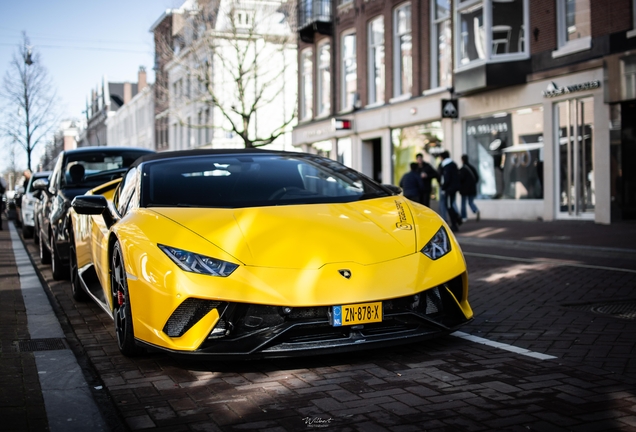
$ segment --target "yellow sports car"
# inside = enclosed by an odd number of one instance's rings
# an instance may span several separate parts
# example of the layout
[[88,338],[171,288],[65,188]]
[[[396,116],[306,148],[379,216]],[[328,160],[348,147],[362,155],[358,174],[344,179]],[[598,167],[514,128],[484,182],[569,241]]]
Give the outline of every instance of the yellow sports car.
[[467,266],[459,246],[445,222],[434,212],[401,196],[398,188],[380,184],[332,160],[308,154],[247,149],[241,150],[202,150],[153,154],[138,159],[122,179],[111,182],[73,200],[71,267],[73,294],[78,301],[89,296],[113,317],[120,351],[129,357],[149,348],[176,354],[210,355],[218,358],[253,357],[279,357],[318,353],[329,353],[409,343],[448,333],[471,320],[473,314],[468,302]]

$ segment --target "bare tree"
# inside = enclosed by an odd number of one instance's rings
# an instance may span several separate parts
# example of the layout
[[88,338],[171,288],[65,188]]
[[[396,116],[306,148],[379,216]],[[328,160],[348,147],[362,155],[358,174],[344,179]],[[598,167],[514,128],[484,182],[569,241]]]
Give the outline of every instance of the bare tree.
[[180,125],[198,134],[190,141],[200,145],[210,144],[211,139],[199,132],[208,129],[221,129],[238,138],[246,148],[259,147],[273,143],[282,135],[289,132],[297,117],[296,89],[296,43],[293,20],[295,15],[292,9],[295,2],[276,1],[216,0],[200,0],[196,8],[183,14],[171,48],[172,62],[169,66],[172,86],[169,90],[172,117],[177,118]]
[[41,63],[39,53],[35,52],[31,46],[27,35],[23,32],[23,41],[14,54],[4,78],[0,96],[4,101],[2,121],[0,125],[0,131],[7,138],[21,147],[27,155],[27,168],[31,170],[32,154],[36,146],[45,140],[55,126],[57,118],[55,108],[55,91],[46,69]]

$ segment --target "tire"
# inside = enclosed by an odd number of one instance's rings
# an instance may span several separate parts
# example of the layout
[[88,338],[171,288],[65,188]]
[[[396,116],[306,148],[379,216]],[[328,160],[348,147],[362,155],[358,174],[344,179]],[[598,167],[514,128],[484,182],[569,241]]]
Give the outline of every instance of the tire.
[[22,234],[24,238],[30,238],[33,234],[33,229],[32,227],[28,227],[23,224],[22,227]]
[[52,276],[54,280],[63,280],[68,278],[69,274],[67,266],[63,264],[56,251],[56,247],[53,234],[51,236],[50,253],[52,269]]
[[69,253],[69,259],[70,263],[69,268],[70,280],[72,291],[72,295],[74,299],[79,302],[84,302],[88,300],[89,296],[83,288],[81,282],[79,278],[77,260],[76,254],[76,250],[73,239],[71,242],[71,247]]
[[42,235],[40,235],[38,245],[39,243],[39,250],[40,262],[43,264],[50,264],[51,262],[51,256],[50,252],[44,244],[44,240]]
[[143,353],[143,349],[136,345],[134,334],[131,306],[123,257],[120,244],[118,242],[114,244],[111,260],[111,265],[110,269],[112,298],[113,302],[113,315],[116,335],[119,348],[122,354],[128,357],[134,357]]

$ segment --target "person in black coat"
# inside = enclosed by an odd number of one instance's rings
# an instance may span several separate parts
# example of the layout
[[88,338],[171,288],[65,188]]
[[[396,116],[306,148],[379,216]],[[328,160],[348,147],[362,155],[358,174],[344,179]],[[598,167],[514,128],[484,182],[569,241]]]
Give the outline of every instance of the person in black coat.
[[403,189],[403,193],[406,198],[416,202],[421,203],[420,201],[422,192],[424,186],[422,178],[419,171],[418,163],[414,162],[410,164],[410,172],[404,174],[400,181],[399,186]]
[[422,180],[423,188],[421,192],[421,196],[419,202],[428,207],[430,207],[430,200],[432,188],[432,180],[436,178],[439,182],[439,175],[437,171],[433,166],[423,160],[423,154],[419,153],[416,156],[416,162],[418,165],[418,172],[420,173]]
[[460,183],[460,187],[459,191],[461,196],[461,216],[462,220],[467,220],[467,212],[466,205],[467,201],[478,222],[480,219],[480,212],[474,202],[474,199],[477,194],[477,185],[479,181],[479,175],[477,169],[468,162],[468,156],[464,154],[461,158],[462,160],[462,167],[459,171]]
[[460,216],[456,210],[454,205],[457,192],[459,191],[460,185],[459,170],[456,163],[451,159],[448,151],[445,151],[440,154],[441,161],[440,166],[440,172],[442,180],[442,184],[441,187],[443,192],[444,202],[445,207],[449,216],[452,230],[457,232],[462,222]]

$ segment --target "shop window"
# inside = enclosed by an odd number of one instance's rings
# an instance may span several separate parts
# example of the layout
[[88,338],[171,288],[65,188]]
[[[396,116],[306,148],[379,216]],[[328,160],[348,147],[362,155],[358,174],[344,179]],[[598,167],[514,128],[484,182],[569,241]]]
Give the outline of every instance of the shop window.
[[397,185],[404,174],[410,171],[410,163],[415,162],[417,153],[423,153],[425,161],[437,168],[436,156],[441,152],[444,136],[440,121],[433,122],[402,128],[391,129],[392,146],[393,184]]
[[341,95],[341,109],[344,111],[353,109],[354,105],[357,101],[358,96],[357,91],[357,70],[356,47],[356,34],[352,32],[342,35],[341,79],[342,88]]
[[352,147],[352,142],[350,138],[341,138],[343,139],[338,139],[337,144],[337,150],[338,154],[337,158],[338,162],[339,162],[348,167],[353,168],[353,164],[352,155],[353,152]]
[[312,118],[313,113],[313,82],[312,78],[313,68],[313,54],[311,49],[303,50],[301,57],[301,107],[300,118],[303,120]]
[[591,48],[591,17],[590,0],[557,0],[557,35],[558,49],[552,53],[552,57],[558,57],[589,49]]
[[370,22],[368,29],[368,53],[369,91],[369,104],[379,104],[384,102],[385,78],[384,49],[384,17],[380,16]]
[[333,149],[332,142],[327,140],[326,141],[322,141],[316,142],[312,144],[312,153],[328,158],[331,158],[331,154]]
[[431,3],[433,9],[431,14],[432,18],[431,52],[432,56],[431,64],[435,66],[431,69],[431,88],[444,87],[452,87],[452,37],[450,0],[437,0]]
[[467,120],[465,126],[466,152],[470,161],[479,171],[478,197],[484,199],[543,199],[543,108],[539,106],[499,113],[483,118]]
[[324,43],[318,47],[318,116],[325,116],[330,113],[331,105],[331,72],[330,74],[331,64],[330,43]]
[[412,46],[411,23],[411,5],[408,3],[397,7],[394,12],[394,68],[395,72],[394,89],[394,96],[406,95],[411,93],[412,81]]

